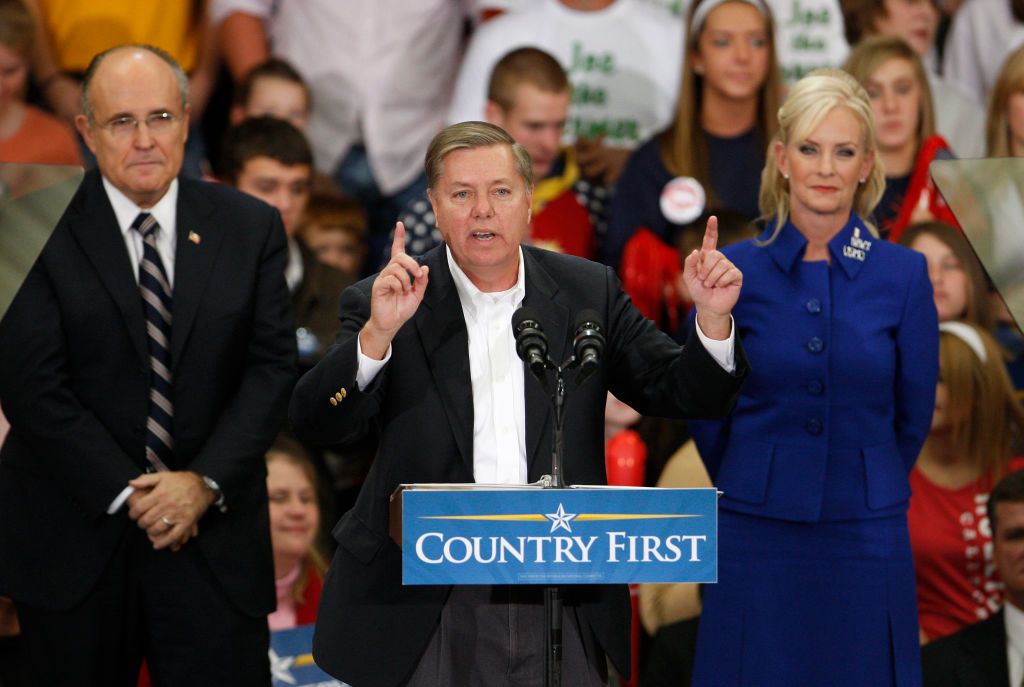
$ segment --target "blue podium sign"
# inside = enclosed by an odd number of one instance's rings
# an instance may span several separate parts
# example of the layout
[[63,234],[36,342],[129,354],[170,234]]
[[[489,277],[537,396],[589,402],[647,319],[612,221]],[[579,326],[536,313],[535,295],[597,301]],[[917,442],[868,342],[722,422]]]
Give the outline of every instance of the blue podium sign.
[[314,626],[310,624],[296,627],[292,629],[273,631],[270,635],[271,639],[269,655],[273,687],[348,687],[347,684],[332,678],[321,670],[314,662],[311,651]]
[[588,487],[565,489],[412,489],[402,492],[403,583],[409,585],[442,584],[539,584],[552,585],[657,582],[717,582],[717,493],[715,489],[643,489]]

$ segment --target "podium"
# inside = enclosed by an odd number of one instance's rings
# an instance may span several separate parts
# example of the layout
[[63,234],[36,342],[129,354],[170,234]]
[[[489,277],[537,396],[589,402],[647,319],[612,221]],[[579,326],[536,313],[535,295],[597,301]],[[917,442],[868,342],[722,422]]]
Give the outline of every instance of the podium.
[[560,585],[659,582],[717,582],[717,490],[587,486],[551,490],[538,485],[416,484],[400,486],[391,498],[391,535],[403,551],[403,585],[474,584],[523,584]]
[[561,685],[562,617],[561,585],[661,582],[717,582],[717,490],[590,486],[550,488],[550,483],[520,486],[471,484],[403,484],[391,495],[391,537],[402,548],[403,585],[545,585],[546,632],[545,685]]

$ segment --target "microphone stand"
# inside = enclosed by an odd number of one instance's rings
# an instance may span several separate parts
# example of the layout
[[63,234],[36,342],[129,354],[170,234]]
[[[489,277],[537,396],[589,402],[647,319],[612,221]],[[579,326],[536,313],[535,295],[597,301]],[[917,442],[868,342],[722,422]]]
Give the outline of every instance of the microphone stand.
[[[561,589],[558,585],[547,585],[544,591],[544,600],[546,624],[545,647],[545,687],[561,687],[562,681],[561,669],[563,653],[562,632],[563,610],[563,599]],[[561,365],[557,365],[547,356],[546,367],[555,371],[555,386],[551,398],[554,414],[554,423],[551,478],[544,488],[561,489],[568,488],[563,473],[565,407],[567,402],[567,390],[563,372],[576,367],[580,361],[573,355]]]

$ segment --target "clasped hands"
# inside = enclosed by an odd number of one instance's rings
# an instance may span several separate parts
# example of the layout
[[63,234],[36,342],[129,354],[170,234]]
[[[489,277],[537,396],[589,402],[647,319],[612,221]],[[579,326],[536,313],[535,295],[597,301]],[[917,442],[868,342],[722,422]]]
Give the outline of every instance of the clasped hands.
[[144,474],[128,483],[136,490],[128,498],[129,515],[141,529],[145,530],[155,550],[168,548],[176,552],[189,540],[198,535],[198,521],[216,498],[197,473],[186,471],[164,471]]
[[717,249],[718,231],[718,218],[712,215],[708,220],[701,248],[693,251],[684,260],[683,277],[696,310],[696,317],[701,330],[709,339],[722,340],[727,339],[731,332],[731,312],[738,300],[743,280],[742,272]]

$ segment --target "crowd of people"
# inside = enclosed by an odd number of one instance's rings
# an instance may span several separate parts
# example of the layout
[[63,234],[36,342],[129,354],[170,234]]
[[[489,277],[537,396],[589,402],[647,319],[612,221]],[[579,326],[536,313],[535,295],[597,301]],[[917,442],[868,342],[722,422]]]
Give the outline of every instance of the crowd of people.
[[[501,467],[525,442],[476,416],[451,418],[448,384],[469,384],[475,413],[523,413],[521,375],[518,404],[480,399],[479,361],[488,359],[486,318],[505,319],[531,289],[557,288],[534,275],[570,272],[634,329],[637,311],[654,325],[620,342],[660,361],[701,347],[700,376],[737,393],[696,405],[637,386],[652,373],[625,353],[580,414],[593,422],[611,392],[647,416],[636,426],[648,449],[646,485],[720,488],[718,584],[643,586],[640,685],[949,685],[956,661],[997,641],[1024,648],[1024,582],[1015,548],[1024,530],[1024,338],[928,171],[933,160],[1024,156],[1024,4],[1015,0],[415,0],[199,0],[179,3],[0,0],[0,190],[15,200],[20,191],[10,163],[82,166],[86,177],[0,330],[0,687],[31,684],[28,671],[83,671],[111,684],[171,684],[214,661],[246,664],[254,681],[265,668],[266,632],[314,622],[322,594],[335,611],[318,640],[357,649],[368,637],[406,627],[388,669],[331,664],[373,684],[431,684],[422,669],[470,640],[461,622],[494,600],[406,593],[385,612],[395,553],[386,536],[386,499],[396,481],[527,481],[533,470]],[[514,242],[605,264],[618,275],[631,304],[623,306],[601,274],[527,250],[480,267],[508,238],[453,235],[463,198],[440,196],[456,163],[473,176],[485,167],[514,169],[493,212],[526,232]],[[575,666],[597,685],[609,679],[592,643],[627,673],[615,624],[629,623],[610,593],[605,615],[581,602],[571,626]],[[429,361],[409,342],[421,302],[441,318],[445,294],[464,306],[447,314],[465,325],[460,338],[420,322]],[[455,467],[406,464],[427,435],[458,453],[480,454]],[[1024,650],[1016,650],[991,684],[1020,684]],[[60,661],[41,658],[71,633],[92,638]],[[159,598],[185,585],[192,602],[172,614]],[[438,392],[413,413],[404,401],[432,382]],[[731,405],[722,419],[681,421],[683,416]],[[106,243],[85,233],[106,222],[121,231]],[[508,607],[536,606],[530,595],[509,595]],[[259,684],[219,667],[226,684]],[[384,303],[401,314],[382,325]]]

